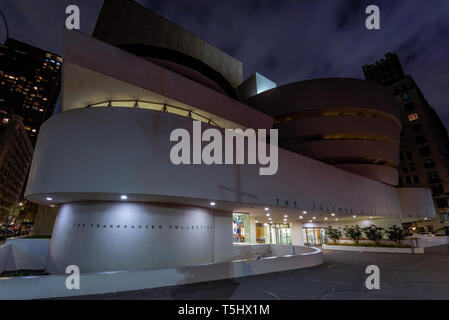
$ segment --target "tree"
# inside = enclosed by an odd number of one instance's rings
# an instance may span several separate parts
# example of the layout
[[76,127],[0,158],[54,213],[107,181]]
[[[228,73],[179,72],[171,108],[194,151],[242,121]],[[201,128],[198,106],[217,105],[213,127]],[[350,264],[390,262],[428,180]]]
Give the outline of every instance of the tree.
[[379,245],[380,241],[382,240],[385,233],[385,230],[381,227],[376,226],[374,225],[370,225],[370,226],[363,228],[366,238],[376,243],[376,245]]
[[325,231],[326,231],[327,235],[327,237],[333,240],[336,245],[337,241],[338,240],[342,237],[342,231],[337,228],[333,228],[332,226],[328,226]]
[[362,227],[361,229],[358,225],[357,225],[355,226],[349,226],[351,227],[345,226],[343,229],[345,236],[351,239],[352,239],[357,245],[362,237],[363,233]]
[[400,241],[404,240],[406,235],[403,229],[398,227],[395,225],[394,225],[388,229],[387,232],[388,239],[395,242],[396,243],[400,243]]

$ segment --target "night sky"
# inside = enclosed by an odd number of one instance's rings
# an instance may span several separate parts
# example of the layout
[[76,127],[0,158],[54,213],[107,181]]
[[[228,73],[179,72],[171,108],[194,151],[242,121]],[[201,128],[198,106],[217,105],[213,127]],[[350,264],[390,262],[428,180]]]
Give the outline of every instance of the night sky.
[[[448,128],[449,125],[449,0],[374,0],[368,1],[346,0],[138,0],[143,4],[243,62],[244,78],[256,71],[279,84],[321,77],[350,77],[363,78],[362,65],[375,62],[389,51],[398,53],[406,74],[412,75],[430,103],[437,111]],[[66,18],[65,7],[71,4],[79,5],[81,12],[81,32],[92,34],[103,0],[0,0],[0,9],[7,16],[11,37],[60,54],[62,29]],[[365,7],[370,4],[378,5],[381,12],[381,30],[366,30],[365,25]],[[0,20],[0,43],[5,39],[4,25]]]

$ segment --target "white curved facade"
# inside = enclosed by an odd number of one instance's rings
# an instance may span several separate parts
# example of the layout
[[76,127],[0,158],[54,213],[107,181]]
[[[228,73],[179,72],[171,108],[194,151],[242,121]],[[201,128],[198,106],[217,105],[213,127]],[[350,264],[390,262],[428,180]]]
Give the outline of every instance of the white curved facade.
[[[50,246],[50,259],[47,269],[52,273],[64,273],[67,265],[75,264],[85,273],[99,271],[129,270],[170,267],[193,265],[221,261],[214,253],[217,246],[222,253],[224,244],[228,245],[228,253],[232,249],[232,243],[227,239],[216,238],[215,229],[224,227],[220,223],[221,215],[205,208],[142,203],[79,202],[62,205],[58,214]],[[230,224],[229,216],[225,218],[226,225]]]
[[[377,218],[386,220],[404,217],[433,217],[435,212],[428,189],[402,190],[381,182],[293,152],[278,148],[278,172],[273,175],[259,175],[259,165],[174,165],[170,160],[170,149],[177,143],[169,141],[171,132],[176,129],[186,129],[193,137],[193,119],[173,113],[134,107],[82,107],[104,101],[118,99],[154,101],[190,110],[222,126],[258,128],[271,128],[273,118],[207,87],[119,49],[75,32],[66,31],[63,112],[51,118],[41,127],[25,194],[27,199],[39,204],[60,206],[52,238],[48,271],[61,274],[69,264],[79,265],[82,273],[88,272],[173,267],[228,261],[233,258],[232,235],[232,212],[246,213],[251,216],[251,229],[255,223],[280,223],[287,216],[292,229],[292,245],[302,245],[302,222],[309,219],[322,223],[331,217],[343,221],[355,216],[361,219]],[[399,134],[394,126],[385,126],[385,134],[392,137]],[[395,148],[385,151],[392,160],[398,156]],[[202,122],[203,131],[211,126]],[[368,130],[376,131],[372,122]],[[269,219],[265,208],[269,208]],[[368,149],[359,152],[372,152]]]
[[[413,216],[432,216],[429,190],[415,190],[412,194],[403,191],[400,198],[396,188],[381,183],[288,151],[280,149],[278,174],[271,176],[259,176],[257,165],[173,165],[169,158],[171,143],[169,138],[172,128],[184,128],[191,131],[192,120],[171,114],[133,108],[105,107],[79,109],[66,112],[49,119],[41,130],[26,192],[27,199],[40,203],[61,204],[52,238],[49,271],[60,274],[68,264],[76,264],[85,272],[152,268],[196,264],[223,261],[232,257],[231,213],[235,211],[248,211],[258,218],[264,216],[264,206],[270,206],[273,219],[288,213],[295,216],[300,210],[306,210],[320,218],[334,211],[340,219],[355,214],[363,216],[370,215],[388,218],[401,217],[403,203],[409,203],[424,191],[426,195],[418,200],[425,205],[413,209]],[[276,199],[288,200],[291,205],[276,208]],[[213,199],[219,211],[205,209]],[[119,199],[123,193],[128,197],[126,203]]]
[[394,186],[398,186],[399,174],[397,168],[399,164],[399,140],[401,128],[398,111],[393,97],[382,87],[374,83],[357,79],[339,78],[327,78],[308,80],[284,85],[264,92],[249,99],[248,103],[259,110],[267,113],[275,118],[275,127],[279,129],[279,146],[317,160],[322,161],[388,184]]
[[[361,214],[391,217],[400,216],[401,212],[397,189],[381,183],[279,148],[279,158],[278,173],[270,176],[259,175],[259,165],[173,165],[169,158],[171,147],[177,143],[170,141],[170,134],[174,128],[183,128],[192,133],[192,120],[168,113],[132,108],[104,107],[72,110],[55,116],[46,122],[41,129],[26,191],[27,198],[38,203],[48,203],[47,197],[52,198],[52,203],[65,203],[77,201],[118,201],[121,194],[127,194],[129,201],[169,201],[180,202],[175,198],[184,198],[183,202],[206,206],[210,201],[229,202],[226,207],[233,210],[253,205],[274,207],[277,199],[290,202],[287,209],[294,210],[294,201],[298,209],[327,212],[333,211],[343,214]],[[209,127],[204,123],[203,130]]]

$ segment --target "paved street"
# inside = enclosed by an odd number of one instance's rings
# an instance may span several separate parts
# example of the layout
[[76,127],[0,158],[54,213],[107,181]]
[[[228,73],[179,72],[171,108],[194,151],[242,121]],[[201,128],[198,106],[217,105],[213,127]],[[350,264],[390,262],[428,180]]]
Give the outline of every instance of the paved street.
[[[341,251],[325,251],[325,263],[316,267],[235,279],[136,291],[123,293],[87,296],[82,299],[235,299],[382,299],[449,299],[449,245],[425,249],[425,254],[410,255],[406,254],[345,252]],[[372,264],[379,266],[381,277],[381,290],[367,290],[364,284],[367,276],[365,272],[365,267]]]

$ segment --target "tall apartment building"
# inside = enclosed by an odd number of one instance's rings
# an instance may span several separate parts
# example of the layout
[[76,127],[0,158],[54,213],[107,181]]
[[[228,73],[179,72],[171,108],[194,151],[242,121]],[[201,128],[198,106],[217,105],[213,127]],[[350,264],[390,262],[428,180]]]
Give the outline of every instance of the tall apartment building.
[[12,114],[18,115],[22,117],[24,126],[33,145],[34,145],[36,140],[39,129],[42,123],[52,115],[60,92],[60,82],[62,58],[54,54],[10,38],[7,38],[4,45],[0,45],[0,109]]
[[0,210],[7,210],[12,206],[17,204],[20,200],[21,194],[28,172],[32,159],[33,149],[21,119],[19,116],[8,114],[4,111],[0,111]]
[[397,55],[393,53],[387,53],[384,58],[370,65],[363,65],[363,71],[366,79],[376,82],[388,88],[395,97],[400,111],[400,117],[402,124],[402,129],[400,143],[400,171],[399,185],[405,187],[426,187],[431,189],[437,213],[437,218],[426,220],[419,224],[426,231],[433,232],[437,231],[449,234],[449,140],[447,130],[435,111],[430,105],[413,79],[410,75],[405,75]]

